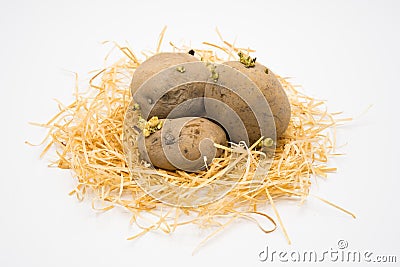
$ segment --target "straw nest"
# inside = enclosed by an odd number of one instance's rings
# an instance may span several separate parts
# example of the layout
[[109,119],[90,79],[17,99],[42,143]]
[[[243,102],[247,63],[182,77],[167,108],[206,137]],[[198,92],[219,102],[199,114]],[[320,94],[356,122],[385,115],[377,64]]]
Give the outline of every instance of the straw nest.
[[[278,140],[268,173],[256,186],[249,182],[250,177],[254,177],[254,170],[262,155],[254,146],[248,148],[242,145],[236,145],[237,153],[244,155],[232,166],[230,159],[232,148],[219,147],[225,150],[223,156],[214,160],[208,169],[198,173],[159,170],[157,174],[177,186],[196,186],[220,179],[228,172],[239,175],[237,184],[222,198],[209,204],[197,207],[171,207],[145,193],[136,182],[139,176],[143,179],[155,173],[133,156],[129,161],[137,166],[130,166],[135,172],[130,172],[124,149],[124,143],[135,136],[135,133],[124,131],[124,117],[132,108],[130,91],[129,87],[133,73],[141,62],[130,47],[115,45],[121,53],[121,59],[96,73],[90,81],[89,91],[83,92],[76,91],[74,101],[68,105],[59,104],[60,112],[46,123],[37,125],[48,128],[48,134],[43,143],[45,147],[42,156],[53,146],[59,160],[51,165],[66,169],[71,169],[77,181],[76,187],[70,194],[81,200],[87,197],[91,198],[93,209],[104,211],[117,207],[123,207],[132,213],[131,223],[136,225],[139,232],[127,239],[133,239],[155,229],[171,234],[179,225],[196,224],[202,227],[214,227],[215,231],[199,244],[199,246],[237,219],[244,218],[256,223],[266,233],[273,231],[279,225],[289,243],[290,241],[274,203],[281,198],[293,197],[303,201],[309,194],[313,176],[326,177],[328,173],[337,170],[328,165],[329,156],[335,155],[335,127],[344,120],[335,119],[336,114],[329,113],[324,102],[317,100],[302,93],[284,77],[278,77],[290,101],[292,114],[289,126],[284,135]],[[254,53],[251,49],[238,48],[221,38],[221,45],[204,42],[205,49],[193,49],[203,61],[218,62],[237,59],[237,52]],[[271,222],[271,228],[266,230],[258,220],[265,218]],[[189,51],[188,47],[178,47],[170,42],[172,51]],[[271,205],[276,219],[265,213],[267,205]],[[160,36],[155,54],[159,52],[165,29]],[[327,204],[332,205],[354,217],[353,214],[319,197]],[[151,53],[141,53],[147,58]],[[146,215],[152,215],[152,221]],[[142,221],[148,222],[143,225]]]

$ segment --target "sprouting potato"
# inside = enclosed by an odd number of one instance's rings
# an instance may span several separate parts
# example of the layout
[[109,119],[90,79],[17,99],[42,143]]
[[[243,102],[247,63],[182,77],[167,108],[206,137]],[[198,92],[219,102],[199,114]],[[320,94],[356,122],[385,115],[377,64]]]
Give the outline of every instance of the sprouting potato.
[[[266,67],[261,64],[255,62],[255,65],[252,67],[247,67],[242,63],[238,61],[229,61],[222,64],[230,66],[244,74],[257,85],[268,102],[269,105],[274,118],[277,136],[281,136],[287,128],[290,120],[291,112],[290,104],[286,94],[283,89],[281,84],[272,71],[271,71]],[[257,138],[251,138],[255,141],[254,139],[259,139]]]
[[156,167],[169,170],[183,169],[189,171],[196,171],[204,168],[206,163],[210,164],[213,158],[221,156],[221,150],[214,147],[214,143],[226,145],[227,141],[226,135],[223,129],[218,125],[204,118],[189,117],[191,118],[184,118],[161,120],[163,124],[162,128],[146,137],[141,133],[138,138],[138,147],[141,158]]
[[[196,77],[196,74],[201,73],[201,69],[205,67],[200,64],[193,70],[186,70],[184,64],[194,62],[200,62],[197,58],[187,53],[159,53],[149,58],[145,61],[135,70],[131,85],[131,92],[135,101],[145,110],[150,110],[149,114],[143,117],[147,119],[157,115],[161,120],[167,118],[171,111],[175,108],[180,105],[181,111],[174,117],[193,116],[204,116],[204,105],[201,99],[204,95],[204,78],[197,78],[198,82],[184,82],[192,78]],[[152,77],[170,68],[167,77],[163,79],[151,80]],[[169,91],[159,96],[157,94],[157,88],[167,88]],[[193,101],[187,101],[191,99],[197,99]],[[149,80],[150,78],[150,83],[146,84]]]

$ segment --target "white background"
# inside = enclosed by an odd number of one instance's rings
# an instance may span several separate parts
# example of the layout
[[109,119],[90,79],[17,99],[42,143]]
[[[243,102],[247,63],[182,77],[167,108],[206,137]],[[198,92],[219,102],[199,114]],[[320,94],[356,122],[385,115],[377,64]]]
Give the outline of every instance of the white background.
[[[270,249],[322,251],[337,247],[336,242],[341,239],[348,241],[350,249],[396,256],[400,262],[399,223],[398,126],[400,55],[400,3],[395,1],[165,1],[149,1],[2,1],[0,9],[0,106],[1,110],[0,235],[0,266],[145,266],[149,265],[178,266],[265,266],[269,263],[258,261],[258,254],[268,245]],[[24,141],[38,142],[46,132],[28,125],[29,121],[44,122],[57,111],[53,97],[68,103],[72,98],[74,78],[70,71],[79,72],[83,86],[89,77],[88,71],[101,67],[110,46],[100,44],[103,40],[127,41],[138,51],[145,49],[154,49],[158,35],[164,25],[169,27],[164,41],[187,42],[197,46],[203,41],[217,42],[216,25],[228,41],[238,40],[237,44],[256,48],[258,59],[280,75],[296,77],[296,83],[302,84],[306,93],[327,100],[332,111],[344,111],[345,115],[357,118],[338,131],[339,144],[347,144],[339,150],[347,154],[330,162],[340,170],[314,186],[313,192],[354,212],[358,216],[355,220],[311,197],[302,207],[296,201],[281,201],[278,207],[293,243],[288,246],[280,229],[266,236],[254,225],[248,222],[238,222],[212,240],[195,255],[191,255],[193,248],[209,233],[192,226],[180,229],[170,236],[159,233],[150,233],[133,242],[125,239],[136,231],[128,225],[129,214],[118,209],[102,214],[96,214],[87,202],[80,203],[66,194],[73,188],[74,182],[69,172],[47,168],[47,161],[38,158],[41,149],[25,146]],[[369,105],[374,105],[365,113]]]

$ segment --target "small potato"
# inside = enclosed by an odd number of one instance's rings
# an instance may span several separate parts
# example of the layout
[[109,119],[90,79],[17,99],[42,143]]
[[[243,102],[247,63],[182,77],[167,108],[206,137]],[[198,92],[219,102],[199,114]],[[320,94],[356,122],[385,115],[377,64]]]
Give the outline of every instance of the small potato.
[[205,163],[210,164],[214,157],[219,157],[223,151],[214,147],[214,143],[226,145],[227,139],[225,132],[220,126],[204,118],[189,117],[185,118],[169,119],[163,120],[163,124],[162,129],[152,134],[148,137],[144,137],[142,133],[138,136],[138,147],[141,158],[156,167],[168,170],[174,170],[178,169],[193,172],[203,169],[205,167]]
[[[180,105],[180,110],[172,117],[195,116],[204,116],[204,105],[202,99],[204,92],[204,81],[206,78],[201,76],[206,74],[204,64],[195,65],[191,68],[185,66],[186,63],[200,62],[196,57],[186,53],[160,53],[151,57],[145,61],[135,70],[131,85],[131,93],[136,103],[139,103],[143,110],[150,111],[143,117],[146,119],[156,116],[162,119],[166,118],[173,109]],[[170,90],[160,95],[156,93],[164,90]],[[157,76],[157,80],[150,79]],[[197,100],[190,101],[192,98]]]
[[[287,128],[290,120],[291,112],[290,104],[286,94],[283,89],[282,86],[272,71],[271,71],[261,64],[255,62],[255,66],[248,68],[243,64],[238,61],[230,61],[222,63],[229,66],[230,66],[244,74],[258,86],[261,91],[268,102],[272,113],[274,117],[277,136],[279,136],[283,134]],[[254,140],[259,138],[253,138]]]

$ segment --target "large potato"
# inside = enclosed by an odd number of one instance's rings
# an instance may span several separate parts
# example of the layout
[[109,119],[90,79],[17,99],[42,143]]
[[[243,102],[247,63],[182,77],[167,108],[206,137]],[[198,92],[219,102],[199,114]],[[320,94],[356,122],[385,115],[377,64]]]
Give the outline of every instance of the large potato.
[[[243,94],[239,94],[248,88],[240,86],[235,87],[236,93],[230,88],[216,84],[210,84],[212,83],[206,85],[205,94],[205,108],[207,116],[212,118],[225,128],[229,136],[229,140],[235,143],[243,141],[248,145],[251,145],[261,137],[261,133],[260,128],[263,127],[259,123],[250,105],[243,100]],[[274,137],[275,133],[274,127],[270,127],[270,128],[265,135],[269,137]],[[250,101],[255,102],[260,98],[250,95]],[[264,122],[268,119],[265,115],[261,120]],[[257,86],[253,86],[252,91],[258,90]],[[221,79],[224,77],[224,73],[220,75]],[[269,124],[273,126],[273,122]],[[229,74],[226,78],[229,79]],[[264,128],[268,127],[266,124]],[[267,110],[268,107],[265,105]]]
[[221,127],[207,119],[191,117],[192,118],[180,118],[163,120],[163,124],[162,129],[145,138],[142,133],[138,137],[138,147],[140,155],[142,159],[153,164],[153,166],[168,170],[172,170],[181,169],[187,171],[196,171],[205,167],[205,158],[208,165],[210,164],[214,157],[219,157],[221,154],[221,150],[214,147],[213,143],[226,145],[227,141],[226,135],[224,131]]
[[232,67],[238,70],[244,74],[249,78],[257,85],[268,102],[273,115],[275,120],[276,130],[278,136],[282,135],[287,128],[290,120],[291,112],[290,104],[286,94],[283,89],[281,84],[272,71],[271,71],[261,64],[255,62],[255,66],[248,68],[243,64],[238,61],[230,61],[222,63]]
[[131,92],[133,96],[139,87],[148,79],[159,72],[167,68],[184,63],[200,61],[192,55],[185,53],[162,52],[164,53],[158,53],[144,61],[135,71],[133,75],[131,86]]
[[[259,88],[249,77],[233,67],[223,64],[215,66],[214,72],[218,74],[218,80],[207,84],[205,90],[205,108],[207,116],[212,118],[225,128],[229,136],[230,141],[237,143],[243,141],[250,145],[256,141],[262,136],[275,139],[276,135],[274,119],[267,100]],[[230,107],[225,109],[224,105]]]
[[[131,88],[131,92],[136,102],[145,110],[150,110],[145,116],[145,120],[157,115],[161,119],[166,118],[172,110],[186,101],[192,99],[198,100],[189,101],[182,106],[180,111],[176,113],[174,117],[193,116],[204,116],[204,105],[201,99],[204,95],[204,83],[205,77],[201,76],[205,68],[202,64],[195,66],[185,68],[184,64],[192,62],[201,62],[190,54],[184,53],[160,53],[151,57],[142,63],[135,71],[132,79]],[[170,90],[158,96],[156,92],[162,90],[159,88],[164,88]],[[157,80],[150,79],[155,76]],[[195,76],[200,74],[200,77]]]

